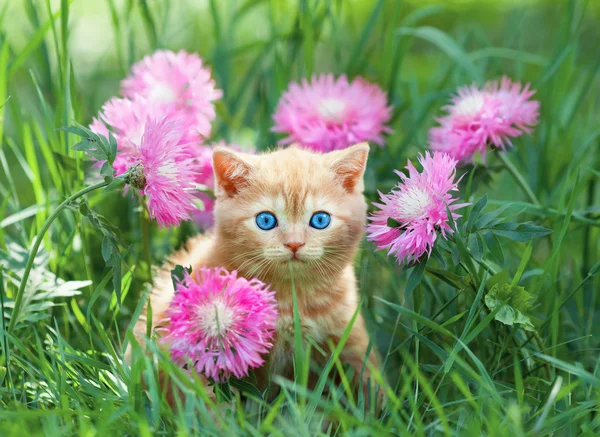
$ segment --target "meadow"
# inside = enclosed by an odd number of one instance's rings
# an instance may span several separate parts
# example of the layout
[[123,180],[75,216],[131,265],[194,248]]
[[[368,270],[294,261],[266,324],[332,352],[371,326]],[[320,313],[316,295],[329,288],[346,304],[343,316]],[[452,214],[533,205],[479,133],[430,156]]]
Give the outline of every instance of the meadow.
[[[382,0],[215,1],[119,0],[4,0],[0,5],[0,403],[0,436],[47,435],[235,435],[310,436],[315,435],[516,436],[600,436],[600,298],[600,3],[593,0],[450,1]],[[438,237],[433,254],[414,264],[401,263],[363,238],[355,267],[372,348],[378,351],[382,365],[370,392],[383,391],[388,399],[381,411],[352,390],[352,373],[338,360],[342,346],[333,345],[327,365],[319,367],[311,360],[311,348],[295,343],[295,379],[274,378],[282,392],[272,401],[256,388],[251,377],[220,386],[218,405],[153,342],[148,354],[135,347],[132,367],[122,359],[134,324],[151,290],[152,268],[202,228],[193,219],[174,227],[159,227],[136,196],[97,190],[66,203],[70,196],[102,181],[98,168],[75,145],[89,133],[67,126],[89,126],[106,100],[119,94],[119,85],[133,64],[160,48],[199,54],[223,95],[214,101],[216,113],[207,145],[223,141],[245,150],[271,150],[284,136],[272,131],[278,101],[291,82],[323,73],[364,78],[382,88],[392,109],[383,146],[371,143],[364,193],[370,205],[400,182],[396,173],[428,149],[428,132],[458,88],[507,77],[530,86],[540,104],[538,123],[503,153],[496,150],[460,169],[459,202],[467,202],[448,239]],[[174,409],[159,383],[159,370],[169,374],[186,399]],[[317,387],[308,387],[309,370],[321,375]],[[34,244],[40,244],[33,262],[27,263]]]

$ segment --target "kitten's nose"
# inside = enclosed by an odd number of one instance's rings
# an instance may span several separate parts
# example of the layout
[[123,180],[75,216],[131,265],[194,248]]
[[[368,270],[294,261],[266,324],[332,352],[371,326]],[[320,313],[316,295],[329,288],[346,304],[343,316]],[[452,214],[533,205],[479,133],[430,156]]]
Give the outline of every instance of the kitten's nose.
[[288,242],[290,243],[286,243],[283,245],[287,247],[294,253],[296,253],[300,247],[301,247],[306,243],[296,242]]

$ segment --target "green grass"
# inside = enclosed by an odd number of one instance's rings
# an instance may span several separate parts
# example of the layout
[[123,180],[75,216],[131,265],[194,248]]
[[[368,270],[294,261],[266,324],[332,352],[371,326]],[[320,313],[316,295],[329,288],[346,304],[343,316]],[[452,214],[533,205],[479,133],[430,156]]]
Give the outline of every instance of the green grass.
[[[599,5],[594,1],[470,1],[432,2],[377,0],[351,2],[331,0],[209,2],[131,1],[6,1],[0,7],[0,289],[0,351],[0,435],[242,435],[311,436],[323,432],[336,435],[573,436],[600,434],[599,288],[600,256],[600,80]],[[384,148],[373,147],[366,176],[366,193],[370,200],[396,183],[394,172],[425,148],[428,129],[456,86],[507,76],[532,84],[541,103],[541,121],[534,134],[518,139],[508,157],[523,179],[519,185],[499,158],[491,154],[487,167],[471,168],[461,183],[461,197],[473,204],[458,222],[460,232],[421,268],[401,268],[364,242],[356,263],[364,314],[384,368],[370,391],[383,390],[389,400],[380,415],[354,391],[334,345],[326,368],[317,368],[300,342],[295,343],[296,380],[273,379],[281,391],[274,401],[267,401],[248,381],[231,393],[223,386],[221,403],[212,406],[200,384],[194,384],[154,346],[149,357],[134,347],[134,366],[124,365],[123,353],[149,289],[148,261],[157,264],[196,230],[190,223],[171,231],[141,225],[146,221],[135,200],[116,193],[88,195],[87,205],[117,228],[123,259],[108,268],[103,260],[101,218],[72,208],[59,214],[42,241],[23,300],[22,315],[12,331],[7,328],[29,249],[46,220],[66,198],[92,183],[83,157],[72,149],[77,137],[59,129],[76,121],[87,125],[105,100],[118,92],[118,83],[131,64],[156,48],[196,50],[209,63],[223,92],[213,137],[266,149],[279,139],[270,131],[272,112],[288,82],[320,71],[364,76],[386,89],[395,108],[391,134]],[[179,408],[170,409],[157,382],[160,368],[186,396]],[[506,309],[505,301],[528,317],[534,328],[505,324]],[[502,229],[495,226],[493,212],[500,208],[506,221],[531,224]],[[309,368],[323,376],[315,391],[308,390],[305,383]],[[522,184],[529,186],[539,205],[523,192]],[[341,372],[337,385],[326,376]]]

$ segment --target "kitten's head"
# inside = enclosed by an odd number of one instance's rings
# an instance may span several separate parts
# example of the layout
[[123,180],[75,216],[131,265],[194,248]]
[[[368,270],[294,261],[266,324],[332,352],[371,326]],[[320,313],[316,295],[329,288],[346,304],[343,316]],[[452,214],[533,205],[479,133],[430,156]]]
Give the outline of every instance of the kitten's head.
[[295,281],[321,282],[336,275],[352,260],[362,236],[366,213],[366,205],[363,195],[363,179],[369,148],[368,144],[362,143],[344,150],[321,154],[293,147],[261,155],[242,154],[225,148],[216,148],[213,155],[216,202],[214,214],[218,243],[228,260],[228,268],[237,270],[247,277],[254,276],[273,284],[289,281],[292,268]]

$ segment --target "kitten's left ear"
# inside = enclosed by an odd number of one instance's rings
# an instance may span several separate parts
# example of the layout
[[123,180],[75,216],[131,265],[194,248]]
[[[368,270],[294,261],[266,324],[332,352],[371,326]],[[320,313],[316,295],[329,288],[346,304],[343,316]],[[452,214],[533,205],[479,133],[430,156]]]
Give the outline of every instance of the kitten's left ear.
[[369,143],[363,142],[339,151],[331,152],[327,155],[331,160],[329,166],[346,191],[351,192],[362,192],[364,189],[363,177],[366,167],[369,150]]

